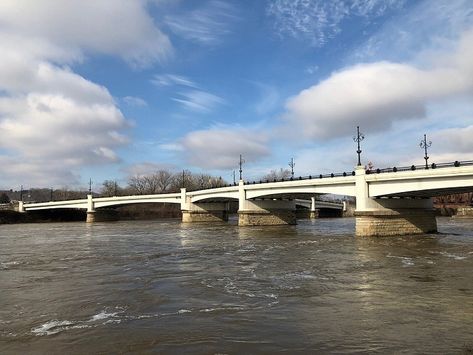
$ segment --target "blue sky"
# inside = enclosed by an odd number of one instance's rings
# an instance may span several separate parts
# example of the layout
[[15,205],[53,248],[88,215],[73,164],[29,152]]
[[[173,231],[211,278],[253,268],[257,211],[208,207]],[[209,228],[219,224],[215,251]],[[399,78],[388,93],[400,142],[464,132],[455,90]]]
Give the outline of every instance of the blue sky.
[[423,152],[418,145],[425,132],[432,141],[431,161],[473,160],[473,3],[469,0],[408,1],[404,0],[283,0],[239,1],[129,0],[71,1],[50,0],[32,1],[3,0],[0,4],[0,106],[0,188],[37,187],[85,187],[91,177],[97,190],[105,179],[114,179],[124,185],[131,175],[150,173],[161,168],[210,173],[231,181],[233,170],[237,170],[239,153],[245,157],[244,174],[245,179],[257,179],[273,169],[288,168],[289,159],[294,158],[296,175],[349,171],[356,165],[356,146],[352,139],[358,124],[365,135],[362,157],[364,165],[370,161],[377,167],[423,163]]

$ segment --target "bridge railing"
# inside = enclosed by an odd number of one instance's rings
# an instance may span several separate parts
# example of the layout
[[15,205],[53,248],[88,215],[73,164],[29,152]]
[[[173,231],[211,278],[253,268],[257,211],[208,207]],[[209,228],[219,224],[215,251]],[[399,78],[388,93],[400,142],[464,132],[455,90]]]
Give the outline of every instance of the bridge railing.
[[355,171],[349,172],[334,173],[326,174],[310,175],[302,176],[298,176],[286,178],[276,179],[265,179],[249,181],[245,181],[244,184],[246,185],[261,184],[279,182],[296,181],[301,180],[322,179],[327,178],[342,177],[355,176]]
[[[326,174],[310,175],[302,176],[298,176],[286,178],[276,179],[264,179],[249,181],[244,181],[244,185],[264,184],[267,183],[281,182],[296,181],[300,180],[321,179],[327,178],[342,177],[355,176],[355,171],[349,172],[334,173]],[[229,184],[220,186],[222,188],[236,186],[238,186],[238,183]],[[201,188],[200,190],[216,189],[213,187],[208,187],[206,188]]]
[[433,163],[427,166],[423,165],[414,165],[408,166],[394,167],[379,169],[367,169],[365,174],[375,174],[386,173],[411,171],[422,170],[438,169],[450,167],[454,167],[469,166],[473,165],[473,159],[468,161],[458,161],[443,163]]

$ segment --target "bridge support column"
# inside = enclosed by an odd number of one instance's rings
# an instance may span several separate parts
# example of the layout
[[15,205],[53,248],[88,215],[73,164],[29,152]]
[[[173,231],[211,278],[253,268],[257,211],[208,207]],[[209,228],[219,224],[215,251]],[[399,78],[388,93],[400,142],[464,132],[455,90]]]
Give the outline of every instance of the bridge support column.
[[113,209],[98,209],[94,211],[87,211],[87,215],[86,220],[87,223],[101,222],[105,222],[118,221],[119,219],[119,212]]
[[96,215],[95,217],[96,212],[94,208],[93,196],[91,195],[87,195],[87,212],[86,223],[91,223],[96,222]]
[[316,208],[316,201],[315,197],[311,197],[311,204],[309,216],[310,219],[314,219],[318,218],[319,214],[319,210],[317,209]]
[[186,195],[186,191],[185,188],[181,189],[181,199],[182,223],[209,222],[217,222],[228,221],[228,213],[229,207],[227,202],[192,203],[190,202]]
[[381,236],[394,236],[432,233],[437,232],[437,226],[433,203],[431,198],[421,199],[399,198],[387,198],[373,199],[368,196],[368,185],[365,179],[365,172],[363,167],[358,167],[356,171],[356,208],[355,212],[356,222],[356,236],[364,237]]
[[228,208],[227,203],[194,203],[196,204],[191,204],[187,210],[182,210],[182,223],[207,222],[215,222],[228,221]]
[[238,212],[239,218],[239,226],[250,226],[273,225],[292,225],[296,224],[296,209],[294,200],[286,201],[288,200],[245,200],[243,204],[244,208],[240,208]]

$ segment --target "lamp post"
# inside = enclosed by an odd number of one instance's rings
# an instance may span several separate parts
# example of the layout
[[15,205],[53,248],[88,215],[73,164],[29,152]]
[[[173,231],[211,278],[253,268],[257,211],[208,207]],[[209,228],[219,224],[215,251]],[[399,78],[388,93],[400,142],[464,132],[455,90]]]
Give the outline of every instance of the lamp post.
[[290,158],[292,159],[290,160],[288,165],[291,167],[291,179],[295,178],[294,177],[294,169],[295,165],[294,158]]
[[89,191],[88,189],[89,193],[90,195],[92,190],[91,188],[92,186],[92,181],[90,177],[89,180]]
[[185,188],[185,170],[183,170],[182,173],[182,188]]
[[357,128],[357,135],[353,137],[353,141],[357,143],[357,149],[358,161],[357,165],[360,166],[361,166],[361,154],[362,150],[360,148],[360,142],[365,138],[363,133],[360,132],[359,127],[358,125]]
[[244,161],[245,163],[244,159],[243,159],[241,154],[240,153],[239,166],[239,177],[241,181],[242,179],[242,168]]
[[236,185],[236,173],[234,169],[233,172],[233,185]]
[[23,185],[21,185],[20,188],[20,201],[23,201]]
[[432,144],[432,142],[431,141],[427,141],[426,134],[424,134],[424,138],[421,141],[419,145],[423,150],[424,148],[425,157],[424,155],[425,163],[425,169],[428,169],[428,160],[429,158],[428,153],[428,149]]

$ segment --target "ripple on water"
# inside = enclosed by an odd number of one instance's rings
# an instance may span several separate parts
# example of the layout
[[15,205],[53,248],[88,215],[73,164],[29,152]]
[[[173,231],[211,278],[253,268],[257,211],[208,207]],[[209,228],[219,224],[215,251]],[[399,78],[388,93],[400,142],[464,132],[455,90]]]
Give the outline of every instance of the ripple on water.
[[31,333],[37,336],[41,336],[52,335],[57,334],[64,331],[74,329],[93,328],[102,325],[113,323],[119,323],[122,321],[119,317],[124,311],[110,312],[106,310],[103,310],[98,313],[93,315],[87,320],[59,320],[55,319],[46,322],[37,327],[31,329]]

